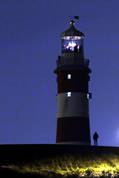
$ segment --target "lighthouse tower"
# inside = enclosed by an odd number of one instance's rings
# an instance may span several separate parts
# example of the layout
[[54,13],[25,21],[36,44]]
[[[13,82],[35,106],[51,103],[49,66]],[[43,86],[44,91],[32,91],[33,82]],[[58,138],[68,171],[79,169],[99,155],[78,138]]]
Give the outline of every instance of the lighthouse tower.
[[70,143],[74,144],[77,143],[83,145],[90,145],[90,134],[89,111],[89,103],[90,95],[89,90],[88,83],[90,79],[89,74],[91,71],[89,68],[89,60],[85,59],[84,54],[84,45],[83,47],[84,34],[75,28],[74,20],[70,20],[70,27],[65,31],[61,34],[61,56],[59,56],[57,62],[57,66],[55,70],[55,74],[57,75],[57,107],[58,105],[57,112],[57,129],[56,142],[59,143]]

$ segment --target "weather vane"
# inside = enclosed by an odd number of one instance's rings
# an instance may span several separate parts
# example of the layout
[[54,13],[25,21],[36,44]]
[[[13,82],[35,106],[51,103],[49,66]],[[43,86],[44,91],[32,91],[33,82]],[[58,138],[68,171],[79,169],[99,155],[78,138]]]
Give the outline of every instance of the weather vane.
[[74,19],[78,21],[79,21],[79,16],[74,16]]
[[70,20],[70,24],[72,24],[73,25],[77,19],[78,22],[79,20],[79,16],[75,16],[71,19],[73,20]]

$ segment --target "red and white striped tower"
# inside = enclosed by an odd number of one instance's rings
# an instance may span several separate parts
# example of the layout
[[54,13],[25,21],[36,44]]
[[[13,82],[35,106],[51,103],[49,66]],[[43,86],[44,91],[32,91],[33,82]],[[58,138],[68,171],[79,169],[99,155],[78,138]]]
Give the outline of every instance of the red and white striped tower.
[[83,44],[84,34],[75,28],[73,19],[70,22],[70,26],[66,31],[61,34],[62,46],[62,51],[61,56],[58,57],[57,63],[57,67],[55,71],[57,75],[57,103],[58,107],[57,116],[57,131],[56,142],[59,143],[76,143],[81,144],[90,145],[90,134],[89,111],[89,101],[90,95],[89,90],[88,83],[90,79],[89,74],[91,71],[89,68],[89,61],[84,58]]

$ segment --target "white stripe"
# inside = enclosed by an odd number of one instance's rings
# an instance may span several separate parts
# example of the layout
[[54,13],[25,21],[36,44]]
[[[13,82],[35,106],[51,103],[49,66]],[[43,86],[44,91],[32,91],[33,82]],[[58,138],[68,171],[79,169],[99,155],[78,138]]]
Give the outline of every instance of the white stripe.
[[57,99],[58,109],[57,116],[58,118],[63,117],[88,117],[89,115],[89,100],[87,99],[87,95],[86,93],[72,92],[70,97],[67,96],[67,93],[62,93],[58,94]]

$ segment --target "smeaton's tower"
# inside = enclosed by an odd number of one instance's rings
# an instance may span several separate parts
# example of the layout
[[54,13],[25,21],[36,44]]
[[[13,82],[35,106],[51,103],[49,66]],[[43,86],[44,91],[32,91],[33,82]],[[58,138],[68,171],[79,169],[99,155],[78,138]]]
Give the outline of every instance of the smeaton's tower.
[[90,134],[89,111],[89,103],[90,95],[89,90],[88,83],[90,79],[89,73],[91,73],[91,71],[89,67],[89,60],[85,59],[84,54],[84,47],[83,43],[84,37],[84,33],[81,32],[75,28],[74,20],[70,20],[70,27],[65,31],[61,34],[61,56],[58,57],[57,64],[57,68],[56,66],[55,72],[57,76],[57,103],[58,107],[57,116],[57,131],[56,142],[59,143],[71,143],[75,144],[76,143],[84,145],[90,145]]

